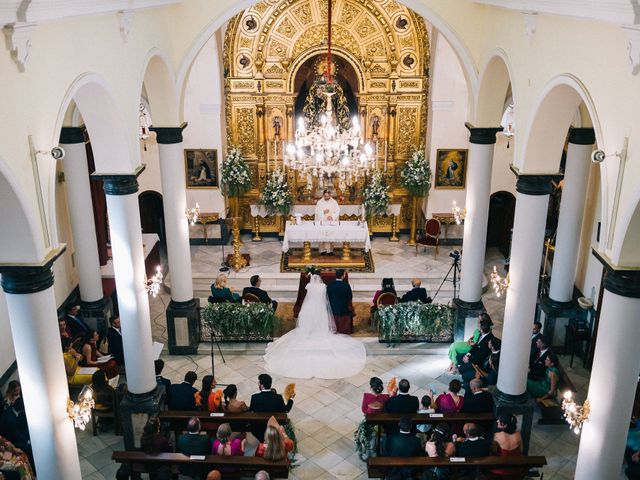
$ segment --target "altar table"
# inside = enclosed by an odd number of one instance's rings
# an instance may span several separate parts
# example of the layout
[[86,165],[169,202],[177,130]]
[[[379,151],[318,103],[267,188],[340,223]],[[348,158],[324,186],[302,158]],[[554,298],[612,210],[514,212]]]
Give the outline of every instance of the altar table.
[[363,243],[365,252],[369,251],[371,247],[371,243],[366,222],[350,221],[343,221],[330,223],[324,222],[303,221],[300,225],[294,224],[287,222],[283,241],[283,251],[286,252],[290,249],[290,243],[303,243],[303,260],[307,261],[311,261],[311,242],[317,243],[326,242],[338,243],[342,242],[343,246],[342,253],[342,260],[349,261],[351,257],[350,252],[350,247],[351,243]]

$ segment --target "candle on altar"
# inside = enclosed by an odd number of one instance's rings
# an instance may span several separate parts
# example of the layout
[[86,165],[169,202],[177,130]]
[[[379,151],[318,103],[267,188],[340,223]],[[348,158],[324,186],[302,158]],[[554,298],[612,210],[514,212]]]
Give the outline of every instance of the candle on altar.
[[267,140],[266,149],[266,168],[267,174],[269,171],[269,140]]
[[385,144],[384,161],[384,170],[386,173],[387,169],[388,149],[388,140],[385,140]]
[[285,160],[284,155],[285,157],[285,142],[283,139],[282,144],[282,167],[284,171],[284,166]]

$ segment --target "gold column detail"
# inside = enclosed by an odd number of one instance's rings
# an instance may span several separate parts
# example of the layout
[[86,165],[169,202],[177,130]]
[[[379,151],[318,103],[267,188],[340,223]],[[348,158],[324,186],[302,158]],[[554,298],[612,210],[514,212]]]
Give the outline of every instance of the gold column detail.
[[346,262],[350,262],[351,260],[350,242],[343,242],[342,251],[342,261]]
[[397,235],[397,216],[393,213],[391,216],[391,235],[389,241],[394,242],[398,242],[399,240],[398,236]]
[[303,243],[303,261],[305,262],[309,262],[312,260],[311,249],[311,243],[307,241]]
[[408,242],[408,246],[414,246],[416,243],[417,218],[418,196],[412,196],[412,209],[410,229],[410,238]]
[[278,233],[279,237],[283,237],[284,235],[284,229],[285,223],[284,218],[282,215],[278,214],[276,217],[276,221],[278,226]]
[[251,241],[258,242],[262,240],[262,238],[260,235],[260,217],[256,215],[254,218],[253,227],[253,232],[254,235]]
[[239,223],[241,219],[238,217],[232,217],[233,253],[231,264],[232,268],[237,272],[241,269],[247,265],[247,261],[241,253],[242,242],[240,238],[240,228]]

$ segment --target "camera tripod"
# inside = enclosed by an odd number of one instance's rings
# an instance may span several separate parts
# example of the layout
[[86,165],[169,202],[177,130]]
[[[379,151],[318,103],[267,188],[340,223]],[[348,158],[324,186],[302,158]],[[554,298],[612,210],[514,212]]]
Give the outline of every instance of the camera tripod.
[[450,274],[453,272],[453,277],[452,279],[454,292],[453,295],[453,299],[457,298],[458,281],[458,277],[461,271],[460,262],[460,258],[461,256],[459,250],[455,250],[449,254],[453,259],[452,263],[448,271],[434,295],[433,300],[434,302],[444,283],[448,280]]

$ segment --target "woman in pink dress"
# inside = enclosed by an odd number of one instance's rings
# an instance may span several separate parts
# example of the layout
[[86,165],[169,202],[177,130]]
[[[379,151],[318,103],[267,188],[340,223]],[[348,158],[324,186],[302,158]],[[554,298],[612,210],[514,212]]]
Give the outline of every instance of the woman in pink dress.
[[218,428],[216,436],[217,437],[213,444],[212,450],[212,454],[226,456],[243,456],[245,447],[246,440],[239,437],[231,439],[232,430],[229,423],[223,423]]
[[460,380],[454,379],[449,384],[449,392],[438,395],[435,402],[439,413],[456,413],[460,412],[464,404],[464,397],[459,394],[462,386]]
[[384,389],[383,383],[381,379],[377,377],[372,377],[370,380],[370,386],[371,392],[366,392],[363,396],[361,409],[364,414],[375,413],[380,413],[384,412],[384,407],[390,396],[388,393],[382,393]]

